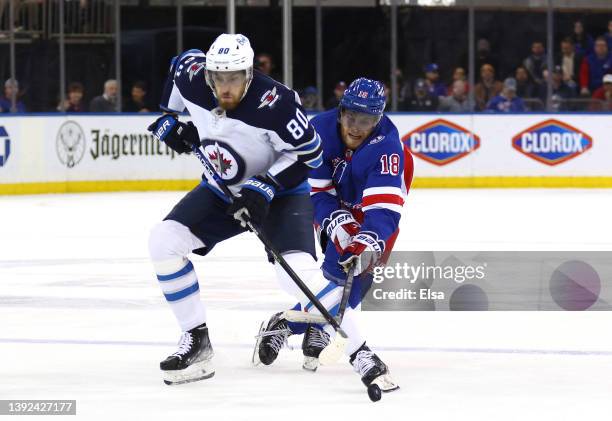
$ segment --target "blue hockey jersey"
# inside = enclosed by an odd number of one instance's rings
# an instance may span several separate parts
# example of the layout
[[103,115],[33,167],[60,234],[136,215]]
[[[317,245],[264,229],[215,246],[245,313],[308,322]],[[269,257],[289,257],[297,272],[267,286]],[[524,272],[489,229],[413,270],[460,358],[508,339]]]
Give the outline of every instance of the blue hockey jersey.
[[[244,182],[255,175],[267,175],[276,185],[279,193],[308,192],[307,175],[309,169],[318,167],[322,162],[321,140],[306,116],[295,91],[257,71],[245,96],[235,109],[226,111],[219,107],[211,89],[207,85],[205,79],[206,57],[200,50],[190,50],[172,60],[160,107],[167,112],[179,112],[188,111],[201,139],[204,150],[229,188],[236,193]],[[215,188],[216,184],[212,179],[207,182]]]
[[[389,254],[396,236],[404,199],[412,180],[413,164],[411,155],[402,143],[397,129],[388,117],[383,116],[375,131],[354,151],[347,149],[341,139],[338,124],[338,110],[334,109],[320,114],[313,118],[311,122],[321,137],[323,144],[323,161],[321,166],[310,171],[309,182],[312,187],[311,196],[314,205],[315,223],[319,226],[334,211],[340,209],[349,210],[361,225],[361,230],[375,233],[385,245],[384,252]],[[340,281],[345,276],[337,262],[339,254],[331,242],[326,247],[323,269],[327,276]]]

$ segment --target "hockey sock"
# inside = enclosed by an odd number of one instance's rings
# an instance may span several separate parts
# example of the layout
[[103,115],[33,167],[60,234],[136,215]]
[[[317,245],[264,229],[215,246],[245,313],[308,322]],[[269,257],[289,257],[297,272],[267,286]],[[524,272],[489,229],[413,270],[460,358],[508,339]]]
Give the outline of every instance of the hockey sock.
[[164,295],[175,315],[182,330],[186,331],[206,322],[206,315],[204,306],[200,299],[198,280],[193,265],[186,257],[193,250],[204,247],[202,241],[192,234],[188,228],[176,221],[166,220],[153,227],[149,240],[149,250],[158,281]]
[[205,309],[200,299],[198,280],[193,265],[188,259],[180,258],[170,260],[153,262],[159,283],[163,293],[175,316],[182,330],[187,331],[206,322],[206,314]]

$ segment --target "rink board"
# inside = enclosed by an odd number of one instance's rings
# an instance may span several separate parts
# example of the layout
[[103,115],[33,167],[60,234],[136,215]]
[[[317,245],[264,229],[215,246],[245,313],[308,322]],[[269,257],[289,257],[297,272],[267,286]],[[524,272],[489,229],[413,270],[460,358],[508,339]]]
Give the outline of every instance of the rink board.
[[[390,114],[406,146],[413,152],[415,169],[414,187],[476,188],[559,187],[612,187],[612,120],[608,114],[534,114],[508,115]],[[0,194],[19,194],[106,191],[187,190],[197,183],[202,171],[200,163],[191,156],[179,156],[151,136],[145,129],[155,116],[149,115],[20,115],[0,118]]]

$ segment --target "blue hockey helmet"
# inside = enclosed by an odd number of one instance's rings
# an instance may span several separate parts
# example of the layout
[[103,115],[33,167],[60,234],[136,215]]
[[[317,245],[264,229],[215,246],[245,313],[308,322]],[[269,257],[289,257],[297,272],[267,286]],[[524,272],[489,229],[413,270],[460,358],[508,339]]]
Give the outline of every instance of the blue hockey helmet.
[[386,98],[384,90],[384,86],[381,82],[363,77],[353,81],[345,91],[340,103],[340,108],[374,115],[381,116],[385,108]]

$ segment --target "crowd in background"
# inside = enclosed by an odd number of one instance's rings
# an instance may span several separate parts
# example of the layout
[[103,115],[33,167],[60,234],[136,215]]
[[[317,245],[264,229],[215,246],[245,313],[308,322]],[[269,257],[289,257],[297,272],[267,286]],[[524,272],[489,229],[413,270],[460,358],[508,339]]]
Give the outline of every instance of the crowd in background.
[[[89,102],[85,102],[85,89],[82,83],[78,82],[72,82],[68,85],[66,97],[61,101],[53,111],[73,113],[93,112],[100,113],[117,112],[118,85],[116,80],[110,79],[105,82],[102,91],[101,95],[96,96]],[[147,88],[145,83],[141,81],[136,81],[131,85],[130,96],[123,101],[122,106],[122,112],[155,112],[159,109],[157,105],[151,105],[147,96]],[[11,110],[13,92],[17,93],[18,98],[19,84],[17,80],[7,79],[4,85],[4,94],[0,101],[0,112],[4,113],[13,112],[27,112],[26,107],[20,99],[17,99],[15,108]]]
[[[552,80],[551,110],[556,111],[612,111],[612,18],[608,23],[608,32],[594,38],[585,32],[583,22],[575,21],[572,34],[565,37],[560,41],[551,72],[547,68],[547,57],[544,42],[535,39],[531,46],[529,55],[518,61],[512,74],[498,75],[499,58],[487,39],[479,39],[476,48],[475,68],[477,72],[473,88],[469,84],[465,67],[456,67],[452,72],[452,79],[448,81],[441,80],[439,66],[435,63],[426,64],[422,70],[422,77],[412,81],[404,80],[400,71],[397,75],[399,82],[398,111],[431,112],[516,112],[546,110],[547,106],[548,80]],[[311,86],[299,91],[306,110],[316,111],[318,91]],[[336,84],[332,94],[324,102],[326,110],[336,106],[346,86],[345,82],[341,81]],[[389,81],[384,81],[389,92]]]
[[[476,47],[474,87],[469,85],[466,67],[454,67],[451,80],[441,80],[441,70],[436,63],[429,63],[422,67],[422,76],[413,80],[405,80],[400,70],[397,74],[399,93],[397,100],[398,111],[427,112],[516,112],[545,110],[549,108],[555,111],[612,111],[612,19],[609,19],[607,32],[595,37],[587,33],[581,20],[574,22],[572,33],[562,39],[556,49],[553,68],[548,70],[545,44],[540,40],[533,40],[528,56],[516,61],[516,66],[510,74],[499,74],[500,52],[494,50],[487,39],[479,39]],[[113,112],[117,111],[118,86],[116,81],[111,79],[106,81],[90,102],[85,102],[86,92],[82,83],[72,82],[68,84],[66,96],[58,104],[54,111],[65,112]],[[148,97],[146,82],[136,81],[131,84],[128,97],[122,100],[122,112],[158,112],[157,100]],[[4,84],[3,96],[0,100],[0,112],[27,112],[27,107],[20,98],[19,81],[8,78]],[[297,90],[307,111],[318,111],[319,93],[313,85]],[[328,96],[323,93],[322,102],[324,110],[336,107],[346,87],[346,81],[338,81]],[[256,56],[256,68],[280,81],[272,55],[261,53]],[[552,82],[551,104],[547,104],[549,78]],[[388,110],[391,103],[389,82],[385,81],[388,98]],[[11,99],[14,94],[17,99],[13,108]]]

